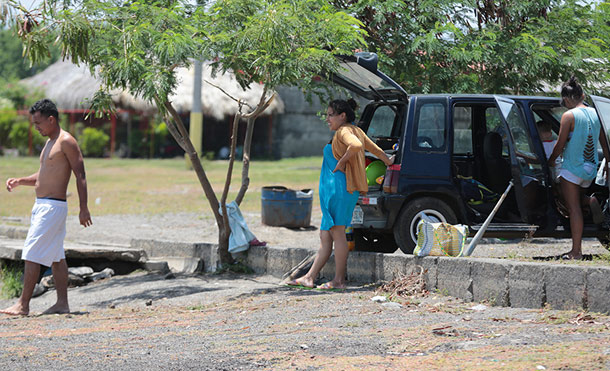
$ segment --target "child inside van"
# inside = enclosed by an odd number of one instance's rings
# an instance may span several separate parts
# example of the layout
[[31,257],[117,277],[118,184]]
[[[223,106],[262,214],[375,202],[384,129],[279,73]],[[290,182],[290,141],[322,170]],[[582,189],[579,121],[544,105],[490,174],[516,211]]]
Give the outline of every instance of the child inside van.
[[[538,120],[536,124],[541,140],[542,140],[545,153],[547,160],[551,155],[557,140],[553,138],[552,126],[549,122],[542,120]],[[560,166],[561,161],[560,157],[557,158],[555,167],[551,169],[553,178],[556,182],[557,180],[556,175],[558,171],[558,166]]]

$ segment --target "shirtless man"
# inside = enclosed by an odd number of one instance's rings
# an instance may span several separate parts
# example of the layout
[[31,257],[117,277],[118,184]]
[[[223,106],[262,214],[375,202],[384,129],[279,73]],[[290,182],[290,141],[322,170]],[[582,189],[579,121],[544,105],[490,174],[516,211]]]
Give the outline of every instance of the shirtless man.
[[31,225],[25,243],[22,255],[25,265],[23,291],[17,303],[10,307],[0,311],[2,313],[13,315],[28,315],[30,299],[40,274],[40,265],[51,266],[57,294],[57,302],[42,314],[61,313],[69,313],[69,308],[67,295],[68,269],[65,259],[63,244],[67,211],[66,194],[71,172],[75,174],[80,204],[80,224],[86,227],[92,224],[87,204],[87,188],[83,158],[76,140],[67,132],[61,129],[58,122],[58,112],[54,103],[46,98],[35,103],[30,110],[32,122],[40,134],[49,137],[40,156],[40,167],[37,173],[21,178],[9,178],[6,182],[6,188],[10,192],[16,187],[22,185],[35,186],[36,201],[32,210]]

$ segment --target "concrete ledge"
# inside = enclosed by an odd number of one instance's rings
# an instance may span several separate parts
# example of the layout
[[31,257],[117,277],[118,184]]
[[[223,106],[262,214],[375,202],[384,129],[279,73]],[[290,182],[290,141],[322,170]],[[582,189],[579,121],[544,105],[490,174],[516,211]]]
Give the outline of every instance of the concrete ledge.
[[267,271],[267,262],[268,250],[266,246],[252,246],[246,252],[246,263],[249,267],[253,269],[255,273],[260,274],[265,274]]
[[473,301],[473,297],[471,271],[471,267],[472,259],[443,257],[438,257],[437,266],[437,288],[441,293],[459,298],[465,301]]
[[376,281],[376,258],[379,254],[368,252],[353,251],[349,253],[347,263],[349,268],[347,271],[347,277],[348,281],[363,282],[372,282]]
[[512,263],[490,259],[478,259],[472,260],[471,267],[473,301],[485,301],[496,306],[509,306],[509,274]]
[[17,260],[21,260],[22,252],[22,248],[11,246],[0,246],[0,259],[12,260],[17,261]]
[[285,248],[271,247],[267,247],[267,268],[266,273],[275,277],[282,277],[284,273],[288,272],[293,266],[291,263],[292,261],[290,255],[291,252],[290,249]]
[[586,278],[587,284],[587,289],[588,309],[593,312],[610,313],[610,268],[602,267],[588,269]]
[[217,247],[217,244],[203,243],[182,243],[167,241],[136,239],[132,239],[130,243],[131,249],[137,249],[144,250],[149,257],[159,257],[166,256],[190,258],[195,257],[204,258],[209,255],[210,251]]
[[[139,249],[145,251],[148,257],[153,259],[158,258],[170,257],[175,258],[198,258],[202,260],[203,267],[196,268],[208,272],[214,272],[218,267],[218,245],[209,243],[181,243],[166,241],[136,239],[132,239],[130,245],[132,249]],[[193,268],[189,266],[189,270]],[[200,263],[195,264],[199,265]]]
[[166,261],[156,260],[150,260],[143,263],[142,264],[143,269],[147,270],[148,271],[152,271],[164,273],[168,273],[170,270],[168,263]]
[[12,226],[0,225],[0,236],[4,236],[10,239],[19,239],[24,240],[27,236],[28,231],[29,227],[22,227]]
[[586,285],[586,274],[587,268],[577,266],[555,265],[549,265],[545,271],[546,298],[552,309],[578,310],[587,308]]
[[415,267],[419,266],[423,268],[424,272],[424,277],[426,284],[427,290],[432,291],[438,289],[438,257],[417,257],[410,255],[404,255],[408,258],[410,257],[413,259],[411,264],[407,266],[409,267],[408,272],[410,273],[415,272]]
[[[145,251],[140,249],[122,247],[111,245],[91,245],[69,242],[65,242],[64,245],[65,254],[67,259],[101,259],[111,261],[120,261],[142,263],[147,261],[147,255]],[[24,241],[20,239],[10,239],[0,238],[0,259],[21,260],[21,255],[23,248]]]
[[547,266],[542,264],[530,263],[516,263],[511,266],[508,279],[509,291],[509,298],[510,306],[516,307],[533,308],[541,308],[546,302],[545,273]]
[[404,259],[409,256],[404,256],[389,254],[379,254],[376,259],[375,274],[376,280],[381,281],[390,281],[399,276],[408,274],[408,259]]
[[[437,290],[444,294],[456,297],[466,301],[483,301],[495,305],[534,308],[539,308],[547,304],[556,309],[590,310],[595,312],[610,313],[610,267],[600,266],[580,266],[549,262],[534,263],[492,259],[438,257],[415,257],[411,255],[351,252],[348,258],[347,276],[349,281],[367,283],[392,280],[400,275],[423,271],[428,291]],[[76,246],[66,243],[66,254],[86,258],[90,256],[99,258],[102,253],[120,260],[137,261],[152,270],[164,270],[168,268],[167,259],[161,262],[161,257],[176,258],[192,271],[216,271],[219,262],[217,245],[205,243],[179,243],[151,240],[133,240],[130,249],[120,247],[86,246]],[[279,278],[315,251],[309,249],[256,246],[243,253],[243,260],[258,274],[268,274]],[[0,259],[20,260],[23,240],[0,239]],[[334,255],[320,272],[323,280],[333,279],[335,272]]]

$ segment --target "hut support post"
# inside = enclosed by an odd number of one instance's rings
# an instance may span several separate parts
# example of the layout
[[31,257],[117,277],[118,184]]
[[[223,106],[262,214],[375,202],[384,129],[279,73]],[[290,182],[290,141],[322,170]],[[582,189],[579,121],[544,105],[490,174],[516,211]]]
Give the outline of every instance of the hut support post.
[[70,132],[73,136],[76,135],[75,130],[75,114],[72,112],[70,112],[69,115],[69,130]]
[[[201,157],[202,155],[202,144],[203,122],[201,94],[202,82],[202,62],[197,60],[194,62],[193,93],[192,106],[190,116],[189,133],[189,137],[197,154]],[[192,169],[192,165],[190,161],[187,161],[187,168]]]

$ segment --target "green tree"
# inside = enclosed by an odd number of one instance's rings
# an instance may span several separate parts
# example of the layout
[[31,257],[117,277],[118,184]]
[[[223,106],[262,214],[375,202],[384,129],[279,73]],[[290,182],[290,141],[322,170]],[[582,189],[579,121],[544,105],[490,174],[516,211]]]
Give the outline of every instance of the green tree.
[[443,0],[336,0],[335,4],[354,13],[364,24],[370,49],[380,54],[383,68],[410,93],[435,92],[534,93],[557,86],[572,74],[576,74],[591,92],[600,90],[600,83],[608,81],[609,32],[609,4],[574,0],[525,0],[521,1],[475,0],[459,1]]
[[38,63],[34,65],[30,65],[30,61],[23,54],[23,50],[22,43],[13,30],[9,29],[0,29],[0,50],[3,50],[0,54],[0,81],[10,81],[22,79],[33,75],[41,71],[58,58],[60,51],[56,48],[50,48],[50,56],[48,60]]
[[[56,41],[64,56],[75,63],[85,63],[102,79],[104,87],[92,98],[92,108],[99,112],[110,105],[109,91],[113,88],[124,89],[154,103],[165,117],[168,130],[188,155],[215,217],[219,230],[219,250],[221,262],[229,263],[233,260],[228,252],[229,226],[225,211],[237,144],[237,127],[242,120],[246,122],[241,185],[235,201],[240,204],[248,187],[250,151],[254,121],[268,106],[275,95],[274,90],[279,84],[298,85],[307,89],[315,88],[313,81],[316,76],[337,70],[338,64],[332,55],[350,53],[354,49],[363,46],[363,35],[358,21],[344,12],[337,11],[324,0],[219,0],[208,6],[194,6],[187,1],[165,0],[122,1],[102,0],[59,1],[48,0],[41,9],[29,10],[12,0],[7,0],[8,7],[0,11],[24,41],[27,56],[36,61],[46,58],[50,46]],[[181,120],[168,98],[177,85],[175,67],[191,65],[193,58],[214,60],[215,72],[233,71],[242,88],[254,83],[264,84],[264,91],[257,106],[251,107],[236,99],[239,113],[235,117],[227,176],[219,198],[215,193]]]

